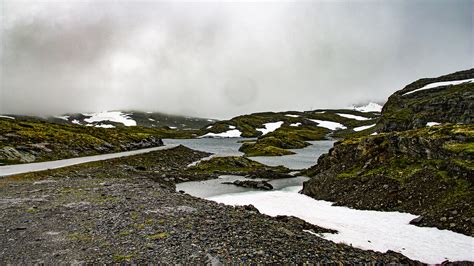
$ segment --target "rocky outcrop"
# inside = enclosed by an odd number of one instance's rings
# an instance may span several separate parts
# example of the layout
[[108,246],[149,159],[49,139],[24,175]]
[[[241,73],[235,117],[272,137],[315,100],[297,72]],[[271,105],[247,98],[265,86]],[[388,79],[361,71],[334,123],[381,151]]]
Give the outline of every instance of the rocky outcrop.
[[400,131],[425,127],[428,122],[449,123],[460,123],[469,124],[474,123],[474,83],[467,83],[456,85],[441,86],[423,90],[416,91],[428,84],[440,82],[464,80],[474,78],[474,69],[470,69],[435,78],[431,78],[421,79],[410,84],[401,90],[396,92],[389,98],[382,111],[382,116],[379,123],[382,131],[386,132],[395,131]]
[[160,137],[161,131],[153,129],[136,127],[126,127],[106,129],[73,125],[57,124],[34,119],[26,120],[19,116],[17,119],[4,119],[0,118],[0,164],[14,164],[56,160],[84,156],[133,150],[161,146],[164,144]]
[[445,125],[435,127],[399,132],[395,132],[337,142],[329,153],[320,157],[317,164],[305,173],[313,178],[304,183],[303,193],[318,199],[332,201],[338,204],[363,209],[402,211],[424,216],[417,224],[452,230],[474,236],[473,228],[474,222],[473,188],[474,184],[474,125]]
[[222,184],[230,184],[245,188],[252,188],[262,190],[273,190],[273,186],[269,183],[267,181],[263,181],[245,180],[237,180],[233,182],[225,182]]

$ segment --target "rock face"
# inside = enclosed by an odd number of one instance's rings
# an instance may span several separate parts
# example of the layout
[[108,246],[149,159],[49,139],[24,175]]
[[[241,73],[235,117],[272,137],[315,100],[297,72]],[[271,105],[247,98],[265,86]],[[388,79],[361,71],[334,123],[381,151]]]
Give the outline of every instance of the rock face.
[[385,132],[406,130],[425,127],[428,122],[450,123],[460,123],[469,124],[474,123],[474,83],[467,83],[451,86],[441,86],[429,89],[417,91],[416,90],[422,88],[426,85],[441,82],[463,80],[474,78],[474,69],[470,69],[435,78],[421,79],[410,84],[401,90],[394,93],[383,107],[381,121],[380,119],[381,130]]
[[[474,88],[472,84],[462,84],[454,86],[429,89],[406,94],[433,82],[466,79],[474,76],[474,70],[468,70],[434,79],[422,79],[393,94],[383,109],[380,126],[385,132],[378,135],[347,139],[336,143],[329,153],[320,157],[316,165],[307,170],[306,174],[313,178],[304,184],[303,193],[318,199],[333,201],[337,204],[363,209],[388,210],[404,211],[424,216],[416,221],[416,225],[434,226],[459,232],[469,235],[474,235],[472,220],[474,216],[474,127],[472,123],[474,96]],[[441,126],[426,127],[426,122],[442,122]]]
[[[361,209],[390,210],[404,211],[425,216],[420,224],[449,229],[473,236],[471,219],[474,213],[473,203],[474,195],[473,187],[474,175],[472,143],[474,139],[474,125],[448,125],[446,126],[391,133],[337,142],[328,154],[321,156],[317,164],[306,172],[312,179],[304,183],[303,193],[316,198],[335,202],[339,205],[349,206]],[[450,217],[449,220],[441,220],[440,217]]]

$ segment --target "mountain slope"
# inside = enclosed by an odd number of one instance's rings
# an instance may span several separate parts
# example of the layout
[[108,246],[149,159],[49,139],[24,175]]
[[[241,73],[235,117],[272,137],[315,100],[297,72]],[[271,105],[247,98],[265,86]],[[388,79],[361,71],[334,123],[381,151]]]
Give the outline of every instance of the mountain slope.
[[[445,80],[438,79],[423,79],[395,93],[384,106],[378,127],[386,132],[373,136],[354,137],[337,142],[329,153],[320,157],[317,164],[307,171],[307,175],[313,177],[304,184],[303,193],[318,199],[334,201],[338,204],[363,209],[392,210],[408,212],[422,216],[413,223],[457,231],[469,235],[474,236],[474,126],[470,119],[474,114],[474,108],[465,109],[460,107],[471,106],[474,95],[474,89],[471,83],[459,84],[447,87],[437,87],[416,91],[426,85]],[[444,76],[462,78],[472,74],[472,69]],[[426,122],[442,122],[439,125]]]
[[406,86],[406,87],[390,96],[382,111],[382,117],[380,121],[381,130],[385,132],[396,131],[425,127],[427,123],[432,122],[443,123],[448,122],[469,124],[474,122],[474,95],[472,92],[474,89],[474,69],[461,71],[435,78],[420,79]]
[[105,112],[77,114],[67,114],[60,116],[50,117],[48,120],[53,122],[60,123],[74,124],[91,126],[109,128],[124,126],[139,126],[153,128],[161,128],[168,127],[172,129],[179,129],[194,130],[202,128],[218,120],[213,119],[199,118],[175,115],[171,115],[162,113],[152,112],[124,111],[103,111]]

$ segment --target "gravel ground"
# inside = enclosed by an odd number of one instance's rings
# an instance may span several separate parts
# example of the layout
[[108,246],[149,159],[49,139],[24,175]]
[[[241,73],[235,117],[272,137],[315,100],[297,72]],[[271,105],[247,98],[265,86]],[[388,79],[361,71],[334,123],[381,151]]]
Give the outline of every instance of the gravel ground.
[[[179,173],[191,162],[209,154],[194,151],[181,146],[174,149],[53,170],[9,177],[0,180],[0,264],[47,263],[108,263],[117,262],[144,263],[148,262],[171,263],[299,263],[333,262],[352,263],[414,263],[405,257],[395,252],[382,253],[357,249],[343,244],[336,244],[304,231],[309,230],[315,233],[329,232],[329,230],[311,225],[299,219],[290,217],[271,217],[261,214],[251,206],[237,207],[227,206],[175,192],[175,182],[194,180],[193,176],[188,173],[185,180],[180,180]],[[203,179],[202,175],[194,179]]]

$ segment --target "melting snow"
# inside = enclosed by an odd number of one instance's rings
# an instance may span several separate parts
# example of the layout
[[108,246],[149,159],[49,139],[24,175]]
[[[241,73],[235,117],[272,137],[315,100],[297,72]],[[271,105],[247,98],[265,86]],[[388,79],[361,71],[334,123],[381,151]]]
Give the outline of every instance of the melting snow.
[[338,234],[323,234],[324,238],[336,242],[342,242],[353,245],[355,247],[383,252],[390,250],[399,252],[412,259],[419,260],[426,263],[440,263],[448,259],[452,261],[460,261],[465,260],[474,261],[474,238],[447,230],[440,230],[436,228],[420,227],[408,224],[416,216],[408,213],[390,212],[383,212],[351,209],[346,207],[332,206],[331,202],[316,200],[296,192],[302,187],[298,186],[279,191],[263,192],[248,192],[223,195],[209,198],[211,200],[221,203],[232,205],[245,205],[252,204],[262,213],[273,216],[282,215],[295,216],[315,225],[337,230]]
[[358,106],[360,107],[353,106],[352,109],[362,112],[381,112],[383,107],[383,106],[380,105],[372,102],[364,106]]
[[472,79],[469,79],[453,81],[437,82],[428,84],[421,88],[403,94],[403,96],[407,95],[420,91],[433,88],[444,86],[453,85],[458,85],[464,83],[470,83],[474,81],[474,78],[470,78]]
[[274,131],[279,128],[280,128],[283,123],[285,123],[282,121],[277,122],[267,123],[263,124],[264,128],[256,128],[256,130],[262,132],[262,136]]
[[436,126],[441,124],[442,123],[434,122],[429,122],[425,125],[428,127]]
[[137,126],[136,121],[130,118],[129,115],[123,113],[119,111],[104,111],[106,112],[95,113],[83,114],[86,116],[90,116],[90,117],[83,120],[89,123],[106,121],[110,121],[124,124],[126,126]]
[[339,116],[351,119],[354,119],[360,121],[370,120],[371,119],[366,117],[360,116],[349,114],[337,113],[338,116],[339,114]]
[[106,124],[99,124],[95,125],[95,127],[104,128],[115,128],[115,127],[114,125]]
[[311,121],[317,123],[319,127],[323,127],[331,130],[344,129],[348,128],[339,123],[330,121],[319,120],[313,119],[308,119]]
[[289,126],[296,127],[300,126],[303,124],[299,122],[296,123],[289,124],[291,125]]
[[61,119],[67,121],[68,121],[68,120],[70,116],[55,116],[55,118]]
[[357,132],[360,131],[368,129],[375,126],[377,124],[372,124],[370,125],[362,126],[354,128],[353,130]]
[[295,118],[300,117],[299,115],[287,114],[284,116],[291,117]]
[[199,137],[201,138],[236,138],[241,136],[242,132],[237,129],[233,129],[225,132],[219,133],[208,133],[202,136]]
[[16,119],[14,117],[1,115],[0,114],[0,118],[14,119]]

